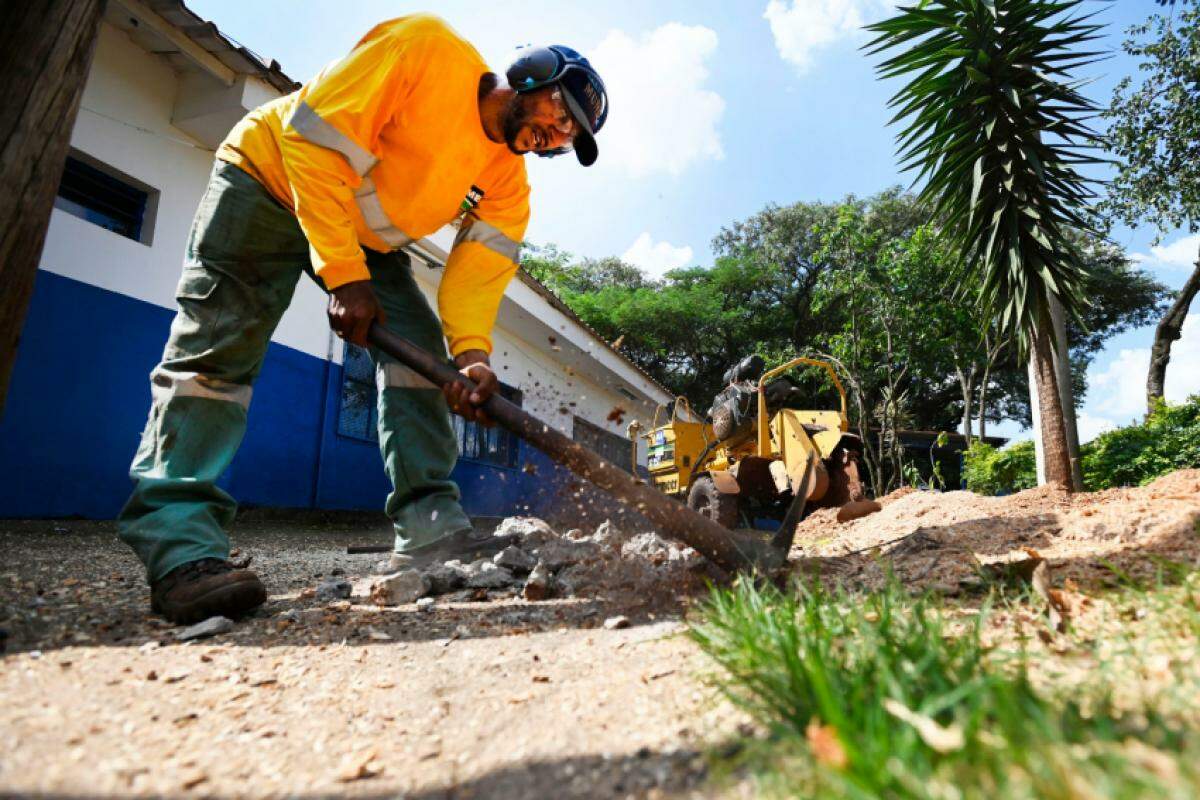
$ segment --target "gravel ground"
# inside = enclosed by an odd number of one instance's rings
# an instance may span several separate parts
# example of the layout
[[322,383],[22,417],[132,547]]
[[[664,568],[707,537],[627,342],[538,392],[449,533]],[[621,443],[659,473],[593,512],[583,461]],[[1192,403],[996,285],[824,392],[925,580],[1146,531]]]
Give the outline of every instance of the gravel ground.
[[[682,616],[701,581],[666,581],[659,592],[644,590],[644,568],[625,582],[610,561],[604,580],[570,598],[531,603],[501,591],[478,603],[436,598],[431,609],[369,606],[366,587],[378,555],[346,555],[346,544],[388,540],[387,529],[298,520],[240,522],[232,540],[264,579],[271,597],[265,607],[224,635],[183,644],[175,640],[176,628],[151,615],[140,566],[105,522],[0,521],[0,626],[8,635],[0,662],[0,795],[52,797],[323,797],[496,798],[703,797],[704,749],[730,736],[740,719],[696,680],[705,665],[682,633]],[[331,577],[344,577],[356,585],[350,601],[322,602],[304,592]],[[605,620],[626,615],[630,626],[608,630]]]

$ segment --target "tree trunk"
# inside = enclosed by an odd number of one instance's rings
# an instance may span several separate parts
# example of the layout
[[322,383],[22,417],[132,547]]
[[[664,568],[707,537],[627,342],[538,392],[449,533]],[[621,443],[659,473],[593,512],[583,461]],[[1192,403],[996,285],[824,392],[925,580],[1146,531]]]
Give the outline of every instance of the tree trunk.
[[1056,372],[1057,355],[1053,341],[1053,326],[1047,312],[1042,322],[1031,336],[1030,370],[1036,383],[1037,407],[1040,428],[1046,483],[1059,483],[1070,492],[1074,487],[1069,441]]
[[971,423],[973,419],[972,400],[974,393],[973,383],[975,375],[975,368],[973,364],[969,375],[964,373],[961,367],[956,368],[958,378],[963,396],[964,404],[961,423],[965,444],[969,448],[972,443]]
[[1069,489],[1079,492],[1082,488],[1082,473],[1069,351],[1069,344],[1065,321],[1065,309],[1055,295],[1049,298],[1049,315],[1053,328],[1055,347],[1056,378],[1066,437],[1069,461],[1071,465],[1071,481]]
[[0,109],[0,253],[0,397],[1,414],[33,286],[49,219],[60,180],[80,99],[90,65],[105,0],[41,0],[37,2],[13,2],[0,5]]
[[980,385],[979,396],[979,412],[978,437],[979,441],[984,442],[986,435],[986,417],[987,385],[989,378],[989,371],[985,369]]
[[1152,413],[1157,403],[1165,396],[1165,376],[1173,343],[1181,337],[1181,330],[1192,301],[1200,288],[1200,257],[1194,264],[1194,271],[1181,289],[1178,296],[1164,315],[1157,327],[1152,348],[1146,388],[1147,398],[1147,414]]

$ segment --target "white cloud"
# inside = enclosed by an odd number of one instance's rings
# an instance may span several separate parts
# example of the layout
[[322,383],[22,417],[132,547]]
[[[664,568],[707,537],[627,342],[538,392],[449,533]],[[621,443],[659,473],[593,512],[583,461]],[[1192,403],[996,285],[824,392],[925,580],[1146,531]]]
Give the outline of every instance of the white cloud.
[[1194,266],[1200,251],[1200,233],[1183,237],[1165,246],[1155,246],[1151,248],[1150,254],[1140,253],[1135,253],[1130,256],[1131,260],[1149,265],[1157,264],[1177,269],[1185,269],[1190,271]]
[[887,5],[879,0],[769,0],[763,16],[768,20],[779,55],[802,73],[808,70],[813,62],[814,52],[841,39],[857,35],[862,27],[882,12]]
[[1076,423],[1080,443],[1085,445],[1101,433],[1113,429],[1118,426],[1112,420],[1105,417],[1096,416],[1084,411],[1077,415]]
[[648,232],[642,232],[621,257],[623,261],[637,266],[653,278],[660,278],[668,271],[682,267],[693,259],[693,249],[689,246],[675,246],[666,241],[654,242]]
[[620,30],[610,31],[588,56],[604,79],[613,105],[609,121],[598,136],[601,165],[618,165],[631,175],[638,177],[661,172],[677,175],[699,159],[723,159],[724,153],[718,126],[725,109],[724,99],[705,85],[709,75],[708,62],[718,46],[718,35],[709,28],[671,22],[635,38]]
[[[1103,369],[1091,368],[1088,377],[1089,389],[1085,409],[1081,411],[1078,420],[1081,441],[1087,441],[1102,430],[1128,424],[1141,418],[1146,411],[1145,385],[1150,356],[1149,348],[1123,349]],[[1191,313],[1185,319],[1180,339],[1173,343],[1170,362],[1166,374],[1165,396],[1167,401],[1174,403],[1182,402],[1191,395],[1200,393],[1200,313]],[[1085,419],[1091,433],[1085,435]]]

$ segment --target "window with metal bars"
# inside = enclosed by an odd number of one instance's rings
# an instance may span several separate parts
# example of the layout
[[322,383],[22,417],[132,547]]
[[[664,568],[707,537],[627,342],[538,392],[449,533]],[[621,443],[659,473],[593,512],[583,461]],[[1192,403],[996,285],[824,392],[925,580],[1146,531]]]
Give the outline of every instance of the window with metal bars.
[[368,442],[378,443],[378,415],[374,366],[367,350],[346,342],[343,351],[343,377],[340,398],[337,429],[339,435]]
[[[458,444],[458,453],[460,458],[512,469],[518,467],[519,449],[519,438],[514,434],[497,426],[487,428],[453,414],[452,419]],[[499,391],[501,395],[518,406],[522,405],[522,391],[501,383]]]
[[[337,431],[339,435],[367,442],[378,443],[378,415],[374,366],[367,351],[352,344],[344,343],[343,376]],[[505,467],[514,468],[518,466],[519,442],[515,435],[499,427],[487,428],[456,415],[451,416],[460,458]],[[522,402],[522,391],[501,383],[500,394],[519,406]]]
[[68,156],[55,201],[55,207],[72,215],[133,240],[149,244],[151,226],[148,219],[153,190],[136,184],[132,180],[117,174],[116,170],[105,169],[73,156]]

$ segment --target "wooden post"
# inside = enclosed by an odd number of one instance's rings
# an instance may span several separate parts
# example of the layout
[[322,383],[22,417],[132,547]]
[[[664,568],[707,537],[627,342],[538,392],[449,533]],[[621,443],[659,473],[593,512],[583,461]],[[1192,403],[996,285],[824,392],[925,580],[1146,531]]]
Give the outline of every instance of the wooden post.
[[2,413],[19,340],[33,288],[50,214],[62,174],[72,130],[91,61],[106,0],[39,0],[35,2],[7,2],[0,5],[0,139],[0,315],[0,409]]

